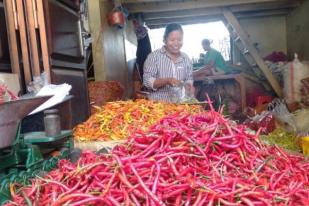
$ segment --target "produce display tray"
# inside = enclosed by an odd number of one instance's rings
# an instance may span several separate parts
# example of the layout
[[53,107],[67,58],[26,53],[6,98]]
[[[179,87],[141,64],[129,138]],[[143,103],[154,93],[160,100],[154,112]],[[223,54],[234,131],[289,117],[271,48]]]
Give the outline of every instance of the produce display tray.
[[75,141],[74,143],[74,147],[83,150],[98,151],[103,148],[111,149],[115,146],[119,144],[121,144],[125,142],[125,140],[117,140],[113,141],[101,141],[83,142],[79,142]]
[[209,104],[208,103],[207,101],[203,101],[201,102],[191,102],[185,103],[187,102],[183,103],[179,103],[182,105],[202,105],[200,106],[205,107]]

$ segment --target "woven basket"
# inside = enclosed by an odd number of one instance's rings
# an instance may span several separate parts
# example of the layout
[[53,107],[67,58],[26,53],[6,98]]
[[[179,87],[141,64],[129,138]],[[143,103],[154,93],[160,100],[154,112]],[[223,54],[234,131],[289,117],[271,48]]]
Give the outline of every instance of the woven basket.
[[[117,101],[122,99],[124,93],[124,89],[120,82],[116,81],[90,81],[92,82],[88,82],[88,84],[89,96],[91,105],[102,106],[104,103],[113,101]],[[92,106],[91,111],[92,115],[95,111],[95,110]]]

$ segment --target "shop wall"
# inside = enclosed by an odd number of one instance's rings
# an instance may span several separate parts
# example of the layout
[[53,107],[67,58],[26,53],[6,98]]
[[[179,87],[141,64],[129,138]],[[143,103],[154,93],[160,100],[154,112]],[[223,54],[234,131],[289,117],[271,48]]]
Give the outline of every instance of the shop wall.
[[[100,5],[101,15],[101,24],[103,28],[103,37],[104,59],[105,60],[104,64],[104,68],[106,75],[106,80],[115,80],[120,81],[124,88],[128,88],[128,74],[126,62],[125,51],[124,29],[119,27],[111,26],[108,24],[106,16],[113,8],[113,6],[110,1],[101,1],[101,7]],[[125,96],[127,96],[127,90],[125,90]]]
[[128,21],[126,22],[125,31],[125,53],[127,66],[128,72],[128,97],[132,97],[134,92],[133,87],[134,84],[133,79],[133,72],[135,64],[136,57],[137,43],[137,39],[134,30],[133,22],[132,21]]
[[[287,49],[286,26],[286,17],[282,16],[278,17],[275,16],[271,17],[262,17],[256,18],[240,19],[239,21],[242,27],[249,36],[252,42],[257,45],[257,48],[261,56],[263,57],[275,51],[281,51],[287,54]],[[242,62],[245,60],[240,58],[240,54],[236,52],[235,54],[234,62],[238,60]]]
[[95,78],[97,81],[106,79],[106,75],[104,69],[105,59],[104,61],[103,55],[104,57],[103,50],[103,28],[101,24],[100,1],[98,1],[88,0],[88,6],[89,22],[88,22],[92,39],[93,64],[94,66],[95,74]]
[[308,39],[309,33],[309,1],[307,0],[299,7],[290,13],[287,18],[287,36],[288,44],[287,42],[289,58],[292,58],[294,53],[298,54],[300,59],[303,60],[309,60],[309,43]]
[[[125,49],[124,28],[120,28],[109,25],[107,19],[107,15],[113,8],[112,1],[103,0],[97,1],[88,0],[89,10],[89,17],[91,33],[93,38],[93,48],[95,79],[96,81],[107,80],[114,80],[119,81],[126,89],[128,86],[128,71],[126,61]],[[127,88],[124,94],[126,98],[128,95]]]
[[132,44],[136,46],[137,46],[137,40],[136,35],[134,29],[133,21],[132,20],[128,20],[126,21],[125,30],[125,39],[129,41]]

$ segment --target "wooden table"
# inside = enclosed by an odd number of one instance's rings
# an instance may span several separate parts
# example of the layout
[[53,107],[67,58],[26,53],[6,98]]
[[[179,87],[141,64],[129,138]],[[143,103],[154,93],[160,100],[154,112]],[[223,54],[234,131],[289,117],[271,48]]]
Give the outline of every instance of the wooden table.
[[230,79],[234,80],[239,84],[240,88],[241,101],[241,105],[242,111],[245,111],[246,105],[247,107],[246,100],[246,82],[245,84],[246,79],[249,79],[253,81],[258,82],[258,80],[243,73],[238,73],[240,74],[228,74],[224,75],[206,76],[200,76],[195,78],[194,80],[195,82],[199,81],[212,80],[214,81],[219,80],[230,80]]

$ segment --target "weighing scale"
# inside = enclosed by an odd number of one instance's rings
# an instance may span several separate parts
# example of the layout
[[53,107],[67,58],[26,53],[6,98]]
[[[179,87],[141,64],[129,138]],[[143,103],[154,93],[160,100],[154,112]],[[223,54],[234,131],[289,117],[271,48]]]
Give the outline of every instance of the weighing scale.
[[61,131],[60,135],[50,136],[46,137],[44,131],[31,132],[23,134],[20,133],[20,123],[23,118],[40,105],[46,101],[52,96],[42,96],[40,97],[36,97],[21,99],[4,103],[0,105],[0,187],[0,205],[11,198],[9,190],[10,184],[19,182],[20,183],[25,184],[29,183],[30,178],[40,174],[43,171],[48,171],[52,169],[56,166],[59,159],[67,158],[73,148],[72,130],[67,130]]

